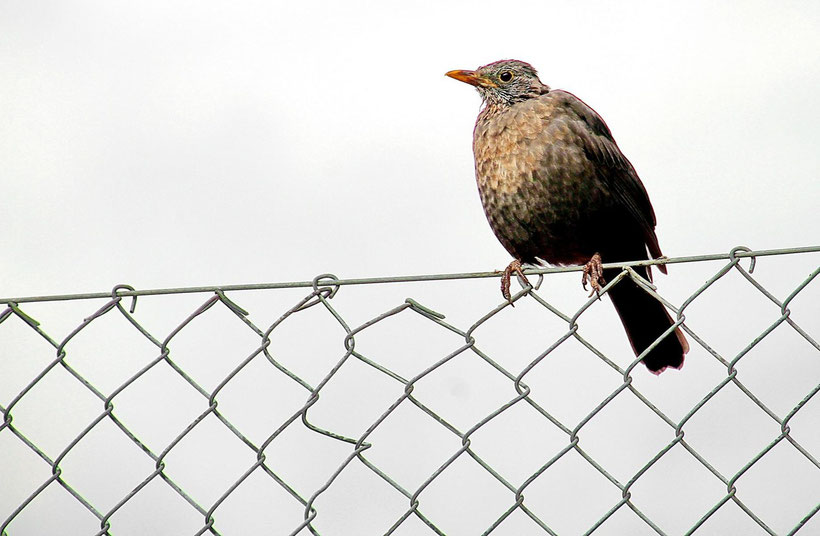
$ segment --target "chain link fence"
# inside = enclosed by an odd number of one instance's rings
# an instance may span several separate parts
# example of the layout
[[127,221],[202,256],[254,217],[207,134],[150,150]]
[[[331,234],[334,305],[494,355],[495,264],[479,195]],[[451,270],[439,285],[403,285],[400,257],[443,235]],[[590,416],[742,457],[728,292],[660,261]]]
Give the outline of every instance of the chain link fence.
[[[623,270],[602,292],[630,277],[667,306],[693,346],[682,370],[651,376],[634,357],[608,303],[581,293],[578,268],[533,269],[539,284],[514,293],[514,307],[501,299],[496,287],[474,285],[497,272],[346,280],[325,273],[307,282],[137,291],[121,284],[108,293],[4,299],[0,320],[0,466],[0,532],[4,536],[55,534],[760,534],[820,534],[820,417],[819,272],[820,247],[759,251],[739,247],[726,254],[618,264]],[[690,286],[667,300],[656,287],[639,277],[630,266],[663,263],[679,265],[659,285],[686,278]],[[458,313],[445,317],[439,310],[449,287]],[[558,286],[571,289],[566,304],[552,294]],[[416,298],[394,299],[393,294],[419,290]],[[754,269],[772,263],[769,281]]]

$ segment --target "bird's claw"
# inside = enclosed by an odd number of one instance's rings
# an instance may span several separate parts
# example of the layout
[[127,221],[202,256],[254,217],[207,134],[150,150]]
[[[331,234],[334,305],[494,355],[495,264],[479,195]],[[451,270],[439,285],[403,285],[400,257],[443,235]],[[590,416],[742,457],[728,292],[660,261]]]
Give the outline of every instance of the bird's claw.
[[511,262],[503,272],[501,279],[501,291],[504,298],[509,302],[511,306],[514,306],[510,292],[511,278],[513,273],[514,273],[521,278],[525,285],[531,286],[527,278],[522,269],[522,264],[520,260],[516,259]]
[[595,253],[590,260],[584,265],[582,279],[582,287],[586,290],[588,281],[592,290],[589,295],[589,298],[596,294],[600,300],[600,292],[602,288],[602,285],[607,284],[603,277],[602,261],[601,256],[597,253]]

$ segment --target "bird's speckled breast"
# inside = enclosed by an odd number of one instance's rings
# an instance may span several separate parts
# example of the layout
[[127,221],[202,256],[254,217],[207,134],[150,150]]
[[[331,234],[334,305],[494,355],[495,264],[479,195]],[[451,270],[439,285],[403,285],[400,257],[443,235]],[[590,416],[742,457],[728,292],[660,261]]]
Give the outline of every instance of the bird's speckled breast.
[[512,255],[527,262],[534,262],[537,257],[554,264],[570,264],[585,262],[594,251],[594,244],[585,244],[582,236],[578,236],[586,215],[603,204],[607,204],[605,192],[600,188],[594,167],[585,154],[583,145],[571,127],[571,122],[578,120],[550,93],[503,108],[486,107],[480,114],[474,132],[474,148],[477,184],[488,221],[499,240]]

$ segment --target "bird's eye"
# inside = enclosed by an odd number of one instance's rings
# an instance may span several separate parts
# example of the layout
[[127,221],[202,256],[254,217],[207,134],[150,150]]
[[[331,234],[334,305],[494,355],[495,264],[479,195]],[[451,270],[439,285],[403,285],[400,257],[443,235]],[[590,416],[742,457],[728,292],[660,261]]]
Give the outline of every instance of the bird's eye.
[[508,82],[512,80],[513,76],[513,74],[509,71],[502,71],[499,76],[500,80],[504,82]]

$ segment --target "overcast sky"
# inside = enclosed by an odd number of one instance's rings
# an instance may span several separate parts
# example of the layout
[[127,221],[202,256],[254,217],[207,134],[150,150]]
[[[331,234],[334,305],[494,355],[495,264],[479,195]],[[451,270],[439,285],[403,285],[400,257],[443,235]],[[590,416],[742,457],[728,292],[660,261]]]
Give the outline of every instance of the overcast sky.
[[359,3],[181,2],[29,2],[4,4],[0,13],[2,98],[0,109],[0,154],[3,164],[3,295],[100,290],[122,281],[143,288],[301,279],[329,270],[348,276],[479,270],[505,266],[509,259],[486,225],[473,180],[471,133],[480,100],[474,90],[442,75],[449,69],[475,67],[505,57],[532,62],[546,84],[576,93],[603,116],[645,183],[658,216],[658,234],[664,253],[673,256],[722,251],[742,243],[756,249],[805,245],[817,242],[820,101],[815,97],[820,80],[819,5],[805,2],[690,3],[670,8],[653,2],[505,3],[443,3],[431,6],[403,2]]
[[[344,278],[500,269],[511,260],[487,226],[475,186],[470,136],[481,100],[473,89],[443,75],[511,57],[532,63],[545,84],[574,93],[600,113],[643,180],[657,214],[660,246],[668,257],[724,252],[739,244],[759,249],[817,245],[820,226],[820,2],[686,2],[671,6],[649,1],[548,2],[85,2],[5,2],[0,5],[0,198],[4,223],[0,238],[0,293],[3,297],[105,291],[120,283],[146,288],[308,280],[327,271]],[[365,321],[413,296],[448,314],[448,318],[464,330],[499,301],[496,280],[477,282],[342,290],[351,326]],[[736,282],[693,306],[687,319],[729,360],[781,313],[739,277]],[[670,413],[680,418],[723,377],[704,350],[694,346],[683,372],[662,375],[664,383],[636,368],[646,390],[661,398],[670,393]],[[818,382],[816,362],[796,375],[770,363],[746,375],[757,388],[773,385],[768,402],[783,416]],[[760,261],[760,276],[781,300],[818,264],[818,255],[791,264]],[[662,293],[678,305],[720,267],[720,263],[708,267],[670,268],[670,276],[655,279]],[[617,348],[621,367],[631,359],[625,338],[608,302],[588,314],[604,320],[587,324],[591,340]],[[452,398],[438,406],[454,410],[485,402],[488,389],[471,387],[470,375],[442,374],[440,388]],[[99,305],[86,303],[74,310],[28,305],[58,341]],[[163,337],[206,296],[186,299],[173,314],[144,300],[136,312]],[[299,291],[286,296],[241,294],[263,328],[305,294]],[[536,311],[523,304],[499,329],[498,353],[510,348],[504,329],[541,333]],[[576,273],[548,284],[545,293],[575,311],[584,301]],[[817,337],[818,300],[795,300],[793,317]],[[565,326],[525,345],[517,370],[562,334]],[[574,423],[605,396],[609,387],[571,409],[567,420]],[[552,401],[574,396],[575,383],[552,380]],[[791,485],[810,501],[820,495],[817,479]],[[772,523],[785,530],[808,511],[795,500],[795,511]],[[737,459],[747,460],[780,431],[765,434]],[[655,511],[671,527],[689,527],[705,510],[682,521]],[[785,512],[789,505],[774,504],[765,493],[757,497],[760,508]],[[812,347],[791,339],[778,348],[801,348],[808,362]],[[657,449],[617,476],[625,482]],[[335,360],[343,347],[339,336],[328,343]],[[604,445],[620,428],[616,425],[601,436]],[[510,391],[488,407],[495,408],[516,393]],[[465,419],[465,430],[489,412]],[[730,516],[722,527],[746,527]],[[18,391],[1,392],[3,405]],[[593,327],[608,326],[596,340]],[[817,282],[806,291],[819,298]],[[759,528],[732,505],[738,517]]]

